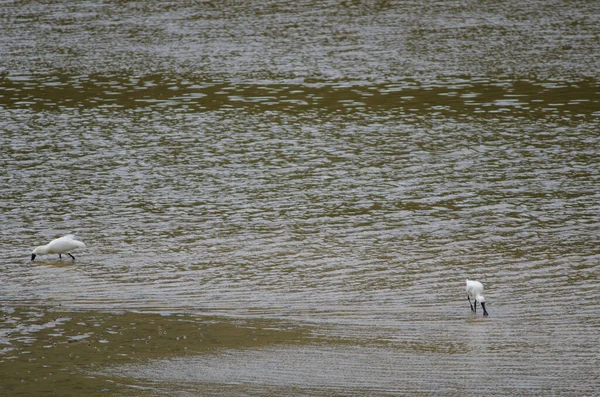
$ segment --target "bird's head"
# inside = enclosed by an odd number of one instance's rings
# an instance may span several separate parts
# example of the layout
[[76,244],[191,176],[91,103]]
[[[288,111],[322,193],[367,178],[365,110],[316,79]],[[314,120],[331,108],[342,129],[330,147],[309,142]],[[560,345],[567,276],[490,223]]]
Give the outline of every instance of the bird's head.
[[31,261],[33,261],[38,254],[43,254],[44,246],[37,246],[32,252],[31,257]]

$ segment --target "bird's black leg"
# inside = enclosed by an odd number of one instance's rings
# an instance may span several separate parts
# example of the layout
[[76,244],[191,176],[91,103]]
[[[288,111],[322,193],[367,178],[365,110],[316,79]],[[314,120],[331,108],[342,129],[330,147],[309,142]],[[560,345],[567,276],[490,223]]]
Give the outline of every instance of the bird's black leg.
[[62,257],[60,253],[59,255],[59,259],[63,260],[62,259]]
[[488,316],[488,312],[486,311],[485,304],[484,302],[481,302],[481,305],[483,309],[483,314],[484,316]]
[[474,311],[473,309],[474,313],[476,313],[476,308],[477,302],[478,301],[474,300]]
[[467,298],[468,300],[472,311],[474,311],[474,309],[472,303],[471,304],[470,298],[468,295]]
[[72,254],[68,253],[69,256],[74,260],[75,260],[75,258]]

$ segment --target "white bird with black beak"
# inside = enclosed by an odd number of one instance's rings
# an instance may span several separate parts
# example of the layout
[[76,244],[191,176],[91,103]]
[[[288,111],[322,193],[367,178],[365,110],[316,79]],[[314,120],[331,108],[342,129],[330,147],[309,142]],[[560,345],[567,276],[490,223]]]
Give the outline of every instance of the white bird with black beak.
[[45,245],[36,247],[33,251],[31,257],[31,261],[34,261],[36,255],[58,254],[60,259],[62,259],[61,255],[66,253],[75,261],[75,257],[69,252],[77,248],[86,247],[84,243],[75,239],[73,235],[70,234],[53,240],[49,243]]
[[[483,315],[488,317],[488,312],[486,311],[485,304],[485,299],[483,295],[484,288],[482,282],[476,281],[466,279],[466,286],[467,298],[470,304],[472,312],[476,313],[477,302],[480,302],[481,306],[483,310]],[[471,303],[471,298],[475,299],[472,305]]]

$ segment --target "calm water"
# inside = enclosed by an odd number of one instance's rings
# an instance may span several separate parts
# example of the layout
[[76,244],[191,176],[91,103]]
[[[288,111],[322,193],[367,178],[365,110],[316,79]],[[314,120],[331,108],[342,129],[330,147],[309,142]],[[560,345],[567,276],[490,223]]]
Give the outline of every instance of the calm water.
[[[0,252],[0,395],[287,395],[592,395],[600,393],[600,284],[600,64],[600,5],[596,2],[508,2],[342,2],[276,1],[176,3],[140,2],[4,2],[0,7]],[[31,249],[67,232],[74,233],[89,246],[75,252],[76,262],[48,255],[29,262]],[[466,277],[484,282],[489,318],[471,314],[463,289]]]

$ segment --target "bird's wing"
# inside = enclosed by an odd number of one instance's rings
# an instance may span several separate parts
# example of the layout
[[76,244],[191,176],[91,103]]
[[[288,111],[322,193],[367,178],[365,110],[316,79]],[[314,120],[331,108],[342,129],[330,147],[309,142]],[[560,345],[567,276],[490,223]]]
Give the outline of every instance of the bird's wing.
[[68,235],[54,240],[48,244],[49,253],[65,253],[70,250],[80,247],[85,247],[85,245],[81,242],[73,239],[72,235]]
[[85,244],[82,242],[78,240],[76,240],[74,235],[73,234],[69,234],[64,236],[57,240],[62,240],[67,241],[74,247],[70,249],[72,249],[78,247],[85,247]]

